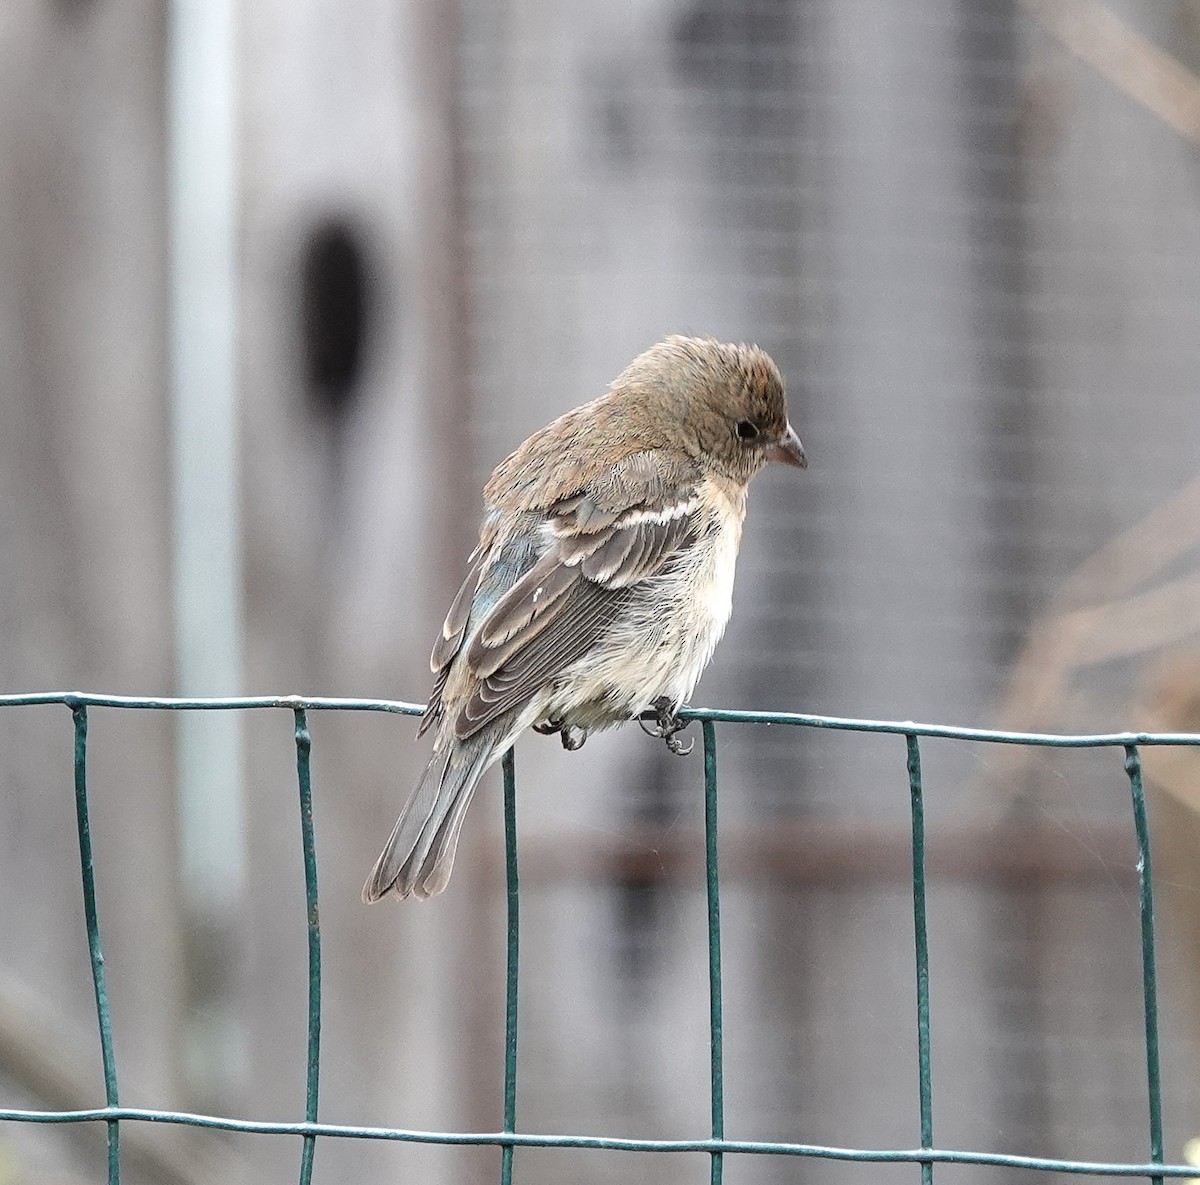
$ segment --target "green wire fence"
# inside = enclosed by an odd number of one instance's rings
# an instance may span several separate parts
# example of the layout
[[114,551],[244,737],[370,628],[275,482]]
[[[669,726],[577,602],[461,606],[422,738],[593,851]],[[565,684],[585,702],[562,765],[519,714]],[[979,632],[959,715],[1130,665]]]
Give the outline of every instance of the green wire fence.
[[[121,1123],[154,1122],[268,1135],[300,1136],[302,1143],[298,1179],[301,1185],[311,1184],[318,1138],[366,1139],[448,1145],[493,1145],[500,1149],[499,1179],[503,1185],[512,1183],[514,1149],[522,1147],[620,1150],[632,1152],[701,1152],[711,1156],[711,1182],[720,1183],[726,1155],[800,1157],[852,1162],[907,1163],[919,1166],[923,1185],[933,1182],[936,1164],[978,1165],[1103,1177],[1145,1178],[1152,1182],[1197,1176],[1196,1166],[1164,1163],[1151,854],[1139,749],[1148,745],[1200,746],[1200,734],[1128,733],[1097,735],[1046,735],[772,712],[688,709],[682,715],[699,723],[703,732],[711,1063],[711,1136],[692,1139],[635,1139],[588,1135],[545,1135],[517,1130],[519,903],[515,767],[511,750],[503,760],[507,909],[507,950],[502,1132],[438,1132],[321,1123],[318,1117],[321,1020],[321,954],[316,853],[312,808],[310,711],[379,711],[418,716],[421,706],[395,701],[294,696],[204,699],[143,698],[94,694],[42,693],[0,696],[0,707],[58,704],[68,708],[74,721],[74,782],[85,919],[96,1005],[105,1094],[104,1107],[65,1111],[0,1108],[0,1121],[47,1124],[105,1123],[109,1185],[121,1181]],[[925,848],[920,740],[926,738],[1064,748],[1113,748],[1123,751],[1138,852],[1149,1160],[1110,1163],[936,1148],[933,1141],[933,1093],[930,1069],[930,990],[926,903]],[[90,707],[173,710],[281,709],[293,712],[305,885],[309,964],[306,1104],[303,1122],[266,1122],[120,1105],[96,896],[87,789],[88,717]],[[750,723],[893,734],[905,740],[912,823],[912,870],[920,1147],[909,1149],[841,1148],[789,1142],[755,1142],[726,1137],[724,1117],[717,749],[717,725]]]

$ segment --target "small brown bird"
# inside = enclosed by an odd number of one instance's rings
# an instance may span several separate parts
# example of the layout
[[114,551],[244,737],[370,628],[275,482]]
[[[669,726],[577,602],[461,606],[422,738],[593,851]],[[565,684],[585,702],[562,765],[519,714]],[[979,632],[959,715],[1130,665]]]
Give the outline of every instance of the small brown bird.
[[805,468],[802,444],[788,422],[783,379],[771,358],[757,347],[673,335],[636,358],[601,397],[567,413],[533,435],[495,469],[484,490],[485,509],[478,545],[432,652],[433,690],[417,735],[434,729],[434,751],[363,889],[364,901],[373,902],[390,893],[427,899],[447,885],[464,815],[480,777],[526,729],[559,733],[566,749],[579,748],[589,732],[653,713],[659,734],[678,752],[676,712],[690,695],[727,624],[749,480],[771,460]]

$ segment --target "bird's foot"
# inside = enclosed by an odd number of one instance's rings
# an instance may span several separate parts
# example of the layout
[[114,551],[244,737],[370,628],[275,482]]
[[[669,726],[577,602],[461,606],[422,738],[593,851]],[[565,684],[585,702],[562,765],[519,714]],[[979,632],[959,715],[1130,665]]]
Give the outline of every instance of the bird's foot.
[[646,712],[642,713],[638,718],[639,725],[647,735],[664,741],[669,751],[676,756],[686,756],[694,749],[694,740],[689,740],[686,745],[676,735],[687,727],[688,722],[679,718],[677,706],[668,697],[659,697]]
[[568,751],[576,751],[582,747],[588,737],[588,730],[580,726],[567,724],[564,720],[551,718],[537,723],[532,726],[534,731],[542,735],[560,734],[560,738],[563,748]]

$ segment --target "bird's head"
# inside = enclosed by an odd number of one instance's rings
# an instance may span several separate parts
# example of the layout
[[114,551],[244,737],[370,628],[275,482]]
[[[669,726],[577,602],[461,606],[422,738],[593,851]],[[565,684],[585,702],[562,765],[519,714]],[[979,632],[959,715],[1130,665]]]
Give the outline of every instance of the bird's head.
[[788,421],[784,383],[778,368],[766,352],[753,345],[722,343],[712,339],[673,335],[636,358],[614,384],[614,391],[628,392],[631,399],[641,401],[640,411],[652,414],[677,447],[736,480],[747,481],[770,461],[779,461],[802,468],[808,465],[801,442]]

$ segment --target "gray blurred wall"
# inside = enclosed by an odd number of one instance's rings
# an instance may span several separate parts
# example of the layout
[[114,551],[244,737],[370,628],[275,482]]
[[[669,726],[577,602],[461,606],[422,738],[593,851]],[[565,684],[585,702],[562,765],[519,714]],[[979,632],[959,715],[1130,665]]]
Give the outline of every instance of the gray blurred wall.
[[[1034,621],[1079,563],[1194,478],[1200,437],[1196,148],[1071,51],[1014,0],[573,3],[257,2],[239,16],[241,499],[245,525],[245,691],[424,698],[427,648],[472,542],[480,482],[527,432],[602,388],[635,352],[672,330],[758,340],[781,361],[811,469],[762,476],[753,493],[732,625],[699,702],[989,725]],[[169,608],[165,34],[161,6],[130,0],[10,3],[0,33],[0,686],[166,693],[175,690]],[[1136,925],[1120,760],[1037,759],[1015,772],[989,752],[932,743],[925,750],[931,836],[936,1128],[939,1145],[1118,1160],[1144,1156]],[[909,887],[902,865],[909,802],[900,743],[843,734],[721,728],[729,1132],[739,1137],[883,1147],[917,1143]],[[536,737],[517,748],[524,874],[520,1126],[535,1131],[699,1137],[708,1119],[703,893],[698,864],[672,862],[701,827],[701,772],[628,729],[570,756]],[[202,947],[177,905],[172,719],[96,710],[91,773],[101,907],[125,1102],[280,1120],[302,1114],[305,932],[290,714],[245,717],[248,887],[216,967],[188,964]],[[411,722],[387,715],[311,714],[326,976],[322,1116],[330,1121],[447,1130],[500,1128],[503,920],[497,777],[475,805],[450,893],[430,904],[361,906],[357,891],[421,758]],[[84,946],[70,796],[70,715],[51,708],[0,711],[0,1029],[36,1012],[46,1057],[101,1098]],[[127,1128],[131,1181],[290,1181],[300,1152],[295,1141]],[[316,1180],[492,1180],[496,1151],[319,1141]],[[0,1145],[23,1181],[96,1178],[99,1134],[4,1125]],[[1123,728],[1144,671],[1130,663],[1092,670],[1032,726]],[[1196,1036],[1173,1005],[1165,1012],[1170,1159],[1194,1131]],[[1107,9],[1186,65],[1197,60],[1194,5],[1133,0]],[[518,1152],[521,1182],[625,1180],[631,1162],[614,1152]],[[743,1181],[852,1179],[837,1166],[749,1157],[729,1167]],[[44,1105],[38,1069],[0,1043],[0,1105]],[[234,1027],[231,1057],[200,1071],[184,1054],[210,1007]],[[633,1166],[649,1182],[706,1180],[704,1157],[648,1157]],[[1028,875],[1017,848],[1047,834],[1063,839]],[[1178,947],[1162,944],[1166,999],[1182,999]]]

